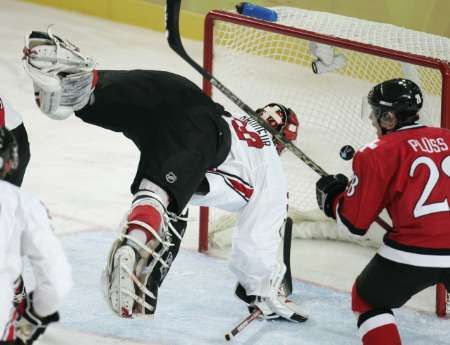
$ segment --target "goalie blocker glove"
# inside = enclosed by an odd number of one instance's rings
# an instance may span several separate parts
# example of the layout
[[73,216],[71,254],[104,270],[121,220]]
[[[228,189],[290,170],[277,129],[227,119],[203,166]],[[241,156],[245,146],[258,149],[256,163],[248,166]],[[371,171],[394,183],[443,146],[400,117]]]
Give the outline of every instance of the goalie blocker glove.
[[42,335],[46,330],[49,324],[55,322],[59,321],[59,313],[57,312],[44,317],[37,315],[34,310],[33,305],[33,292],[32,292],[24,298],[24,310],[23,314],[17,323],[16,328],[16,345],[30,345]]
[[319,207],[328,217],[335,218],[332,208],[333,207],[333,203],[336,197],[345,190],[348,183],[348,179],[345,175],[341,174],[335,175],[327,175],[322,177],[317,181],[316,186],[316,196]]

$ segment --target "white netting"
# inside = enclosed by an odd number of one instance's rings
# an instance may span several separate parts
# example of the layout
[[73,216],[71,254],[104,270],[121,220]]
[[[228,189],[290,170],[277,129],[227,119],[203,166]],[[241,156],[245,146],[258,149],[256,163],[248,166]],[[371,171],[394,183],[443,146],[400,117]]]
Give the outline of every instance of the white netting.
[[[439,70],[417,66],[337,47],[331,53],[342,58],[346,62],[344,66],[323,74],[314,74],[310,65],[316,58],[310,51],[310,41],[221,21],[215,21],[213,37],[213,75],[254,109],[271,102],[278,102],[290,107],[297,113],[300,123],[299,137],[296,145],[329,173],[344,173],[350,176],[351,162],[343,161],[339,156],[340,147],[349,144],[356,148],[376,138],[375,133],[368,120],[361,118],[362,99],[374,84],[391,78],[404,77],[414,80],[420,85],[424,93],[424,108],[421,112],[421,122],[440,126],[442,78]],[[278,23],[345,39],[424,56],[450,60],[450,39],[389,25],[324,13],[277,6]],[[289,179],[290,213],[294,219],[296,236],[343,239],[347,238],[346,234],[339,233],[330,221],[326,220],[318,209],[315,198],[315,185],[318,175],[288,151],[282,158]],[[223,213],[214,210],[211,214],[210,235],[213,244],[221,246],[229,243],[229,235],[226,230],[233,227],[233,219]],[[232,112],[242,112],[218,91],[213,90],[213,98],[225,105]],[[381,235],[374,229],[368,243],[378,242]]]
[[398,51],[450,61],[450,41],[448,38],[404,28],[389,24],[368,21],[350,17],[321,12],[290,8],[288,7],[275,7],[278,17],[277,23],[323,34],[350,40],[357,42],[369,44]]

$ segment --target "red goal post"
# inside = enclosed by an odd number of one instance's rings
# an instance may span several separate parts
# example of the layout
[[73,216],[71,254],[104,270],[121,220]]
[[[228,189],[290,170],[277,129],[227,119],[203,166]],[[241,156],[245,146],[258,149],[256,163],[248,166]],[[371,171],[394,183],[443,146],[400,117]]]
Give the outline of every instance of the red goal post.
[[[371,140],[371,133],[364,123],[355,120],[362,96],[368,93],[367,87],[387,79],[403,76],[418,81],[425,94],[425,103],[430,105],[429,114],[425,114],[425,123],[450,128],[450,45],[445,38],[437,38],[437,52],[416,54],[412,48],[395,47],[396,41],[416,40],[423,46],[422,40],[434,40],[435,36],[380,23],[369,22],[351,18],[344,18],[352,22],[340,22],[344,17],[317,12],[280,8],[278,23],[263,21],[231,12],[212,11],[206,16],[204,36],[204,68],[213,75],[254,109],[271,102],[283,103],[296,111],[300,121],[300,133],[297,145],[329,173],[349,172],[350,165],[336,158],[342,143],[348,143],[356,147]],[[293,163],[293,157],[288,155],[284,162],[290,185],[290,207],[294,220],[303,226],[302,234],[309,232],[304,229],[305,223],[318,223],[330,225],[324,219],[318,218],[313,204],[314,194],[312,185],[318,177],[300,162]],[[313,26],[302,27],[302,21],[306,22],[310,13],[314,16],[325,16],[326,23],[335,20],[339,28],[362,26],[366,31],[383,30],[385,36],[393,35],[392,41],[385,44],[372,43],[369,37],[360,39],[358,28],[355,33],[329,32],[322,22],[316,32]],[[345,65],[323,74],[313,74],[310,64],[318,58],[312,53],[310,41],[332,48],[334,57],[344,56]],[[199,251],[207,251],[211,226],[208,208],[200,208]],[[232,111],[241,111],[217,92],[213,92],[211,84],[204,79],[203,90]],[[446,291],[439,285],[436,295],[436,312],[440,317],[446,314]],[[309,88],[315,89],[316,93],[300,93]],[[325,143],[328,150],[314,151]],[[336,119],[322,116],[336,112]],[[327,125],[324,137],[320,138],[320,131]],[[336,84],[336,89],[326,93]],[[412,68],[412,78],[408,75]],[[309,102],[315,104],[305,106]],[[348,116],[352,112],[356,114]]]

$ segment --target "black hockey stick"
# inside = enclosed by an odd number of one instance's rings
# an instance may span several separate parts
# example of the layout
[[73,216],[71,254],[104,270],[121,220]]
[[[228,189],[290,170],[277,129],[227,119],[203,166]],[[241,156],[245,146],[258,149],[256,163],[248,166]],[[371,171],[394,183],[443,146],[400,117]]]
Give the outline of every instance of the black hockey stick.
[[229,341],[245,328],[253,321],[261,315],[262,313],[260,309],[257,308],[243,320],[227,334],[225,334],[225,338],[228,342]]
[[289,216],[286,220],[283,241],[283,261],[286,267],[285,275],[282,284],[287,297],[292,293],[293,289],[291,269],[290,262],[290,258],[292,239],[292,232],[293,220]]
[[[167,39],[170,47],[184,60],[195,69],[215,87],[253,119],[262,127],[294,154],[297,157],[313,170],[321,176],[328,176],[328,173],[291,142],[286,140],[281,134],[277,132],[271,127],[260,117],[256,115],[255,111],[246,104],[210,73],[202,67],[187,54],[182,43],[179,31],[179,19],[181,0],[167,0],[166,5],[166,25]],[[387,222],[378,217],[375,221],[387,231],[391,231],[392,229]]]

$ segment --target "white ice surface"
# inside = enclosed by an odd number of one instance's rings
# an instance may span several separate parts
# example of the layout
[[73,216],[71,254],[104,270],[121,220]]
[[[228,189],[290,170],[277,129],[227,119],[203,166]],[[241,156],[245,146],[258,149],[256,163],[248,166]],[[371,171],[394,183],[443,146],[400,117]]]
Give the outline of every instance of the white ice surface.
[[[70,345],[93,344],[166,344],[222,344],[223,335],[245,315],[245,309],[232,295],[234,280],[223,261],[184,249],[181,253],[161,290],[157,316],[153,321],[122,320],[115,317],[107,310],[99,291],[99,277],[114,230],[128,207],[130,200],[129,187],[137,167],[138,154],[133,144],[121,135],[88,125],[74,117],[60,122],[48,119],[39,112],[34,103],[31,82],[22,69],[20,61],[24,33],[29,30],[45,30],[49,24],[56,24],[55,31],[77,43],[85,54],[94,56],[102,69],[163,69],[182,74],[200,84],[200,76],[167,46],[164,34],[72,13],[10,0],[0,0],[0,21],[2,25],[2,36],[0,53],[0,95],[7,98],[23,116],[29,134],[32,156],[23,187],[38,194],[51,210],[56,231],[60,234],[74,268],[76,285],[62,311],[63,320],[60,326],[52,327],[41,345],[64,344]],[[294,276],[317,283],[296,282],[294,299],[309,309],[312,318],[301,326],[276,322],[256,322],[234,340],[241,344],[359,344],[354,320],[349,308],[349,291],[354,278],[373,254],[373,250],[356,246],[316,241],[301,241],[295,243],[292,252]],[[419,313],[407,308],[398,312],[400,331],[408,344],[450,344],[450,323],[430,315],[434,297],[431,292],[423,299],[427,302],[413,306],[429,313]],[[196,210],[192,211],[193,220],[184,240],[183,248],[194,249],[197,241]],[[201,61],[201,43],[184,40],[186,48],[197,61]]]
[[[61,239],[74,269],[75,286],[61,311],[61,326],[69,330],[84,333],[91,333],[114,339],[120,338],[148,344],[175,345],[198,345],[225,344],[224,336],[247,312],[245,306],[233,296],[234,279],[223,260],[206,256],[190,250],[182,250],[174,263],[159,293],[156,317],[152,320],[132,320],[122,319],[112,314],[103,299],[100,289],[99,278],[110,244],[114,237],[110,231],[90,231],[64,235]],[[359,341],[353,316],[348,307],[350,303],[350,294],[304,282],[295,281],[293,298],[311,317],[306,323],[298,324],[281,321],[256,321],[233,340],[233,344],[252,345],[294,344],[311,345],[358,345]],[[410,345],[438,345],[449,344],[450,331],[448,327],[448,321],[439,320],[435,316],[406,309],[396,311],[397,320],[404,343]],[[54,345],[45,338],[44,344]]]

